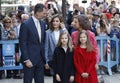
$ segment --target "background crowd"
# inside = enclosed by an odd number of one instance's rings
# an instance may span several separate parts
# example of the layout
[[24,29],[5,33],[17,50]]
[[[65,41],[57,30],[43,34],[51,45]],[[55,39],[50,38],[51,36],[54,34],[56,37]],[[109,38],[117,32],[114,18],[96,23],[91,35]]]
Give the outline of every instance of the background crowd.
[[[52,62],[50,62],[53,58],[53,56],[55,48],[59,42],[59,38],[61,33],[64,31],[68,32],[71,37],[73,33],[79,29],[76,27],[74,27],[74,23],[76,23],[75,19],[72,19],[76,16],[81,15],[81,16],[83,15],[87,16],[90,23],[90,25],[89,30],[93,32],[95,36],[103,36],[107,37],[107,36],[111,37],[115,37],[119,39],[120,39],[120,12],[119,8],[116,7],[116,3],[115,1],[111,1],[111,3],[109,4],[104,0],[102,2],[98,2],[95,0],[91,0],[91,2],[87,8],[84,7],[79,5],[78,3],[74,3],[73,6],[73,11],[69,10],[70,6],[69,2],[66,2],[66,11],[64,11],[66,14],[66,18],[62,19],[63,18],[62,14],[62,10],[58,3],[55,0],[54,2],[57,6],[57,10],[52,3],[46,2],[45,5],[47,8],[47,12],[44,18],[41,18],[45,26],[46,26],[45,29],[46,34],[45,39],[45,57],[46,61],[45,68],[45,74],[48,75],[53,75],[53,69],[50,68]],[[19,37],[19,35],[21,24],[34,15],[33,13],[34,9],[34,6],[30,6],[30,8],[29,13],[25,13],[24,8],[23,6],[19,6],[17,11],[11,11],[9,14],[5,15],[1,15],[0,22],[0,39],[3,40],[11,40],[18,39]],[[21,78],[19,74],[23,71],[17,70],[7,70],[7,77],[5,78]],[[15,50],[16,61],[16,65],[19,65],[20,62],[19,57],[20,56],[18,52],[19,52],[19,46],[17,43]],[[111,59],[114,60],[115,60],[115,42],[113,41],[111,41],[112,52],[112,56]],[[104,53],[103,51],[104,60],[106,60],[107,42],[108,41],[104,41]],[[3,66],[2,62],[2,58],[1,49],[0,51],[0,66]],[[2,78],[3,71],[0,71],[0,78]],[[73,41],[73,44],[76,44],[75,47],[77,45],[76,41],[74,43],[74,39],[72,37]],[[99,62],[99,61],[100,60],[96,61]],[[98,44],[100,43],[99,41]],[[84,19],[83,21],[85,21]],[[55,83],[55,80],[54,81]]]

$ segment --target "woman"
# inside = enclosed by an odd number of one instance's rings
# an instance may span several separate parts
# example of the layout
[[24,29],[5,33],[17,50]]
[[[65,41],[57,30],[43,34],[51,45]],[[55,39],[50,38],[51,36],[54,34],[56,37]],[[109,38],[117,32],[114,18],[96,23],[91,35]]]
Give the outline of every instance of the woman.
[[[15,39],[15,35],[14,30],[11,26],[12,26],[12,21],[10,17],[5,17],[3,20],[3,24],[4,26],[1,30],[1,39],[4,40],[11,40]],[[11,78],[12,76],[12,71],[11,70],[7,70],[7,77],[5,78]]]
[[61,32],[65,30],[66,31],[65,25],[61,16],[57,14],[53,16],[51,20],[51,24],[50,22],[51,25],[50,30],[49,28],[46,32],[45,45],[45,53],[46,63],[45,68],[48,69],[50,68],[48,64],[49,61],[51,61],[53,57],[53,53],[56,46],[58,42],[59,38]]
[[[100,62],[99,61],[99,54],[97,42],[95,36],[95,34],[89,30],[91,26],[90,23],[90,22],[87,16],[85,15],[76,15],[78,16],[74,16],[73,19],[72,23],[70,24],[73,26],[77,29],[77,31],[73,32],[71,36],[72,36],[72,38],[74,46],[76,46],[77,45],[78,35],[81,30],[86,30],[91,42],[92,42],[92,44],[96,52],[96,56],[97,62],[96,63]],[[98,67],[96,64],[96,69],[98,69]]]

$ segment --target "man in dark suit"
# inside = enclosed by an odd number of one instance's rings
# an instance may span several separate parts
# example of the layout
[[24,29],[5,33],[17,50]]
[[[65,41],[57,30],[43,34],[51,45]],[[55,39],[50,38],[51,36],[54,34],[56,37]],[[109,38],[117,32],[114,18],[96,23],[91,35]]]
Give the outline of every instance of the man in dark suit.
[[45,61],[44,54],[44,46],[45,30],[45,26],[43,21],[42,20],[46,15],[47,9],[46,11],[46,7],[42,4],[37,4],[36,6],[35,4],[34,11],[34,15],[24,22],[22,24],[20,28],[20,32],[19,39],[21,54],[21,60],[23,64],[24,76],[24,83],[32,83],[32,78],[34,78],[35,83],[44,83],[44,65]]

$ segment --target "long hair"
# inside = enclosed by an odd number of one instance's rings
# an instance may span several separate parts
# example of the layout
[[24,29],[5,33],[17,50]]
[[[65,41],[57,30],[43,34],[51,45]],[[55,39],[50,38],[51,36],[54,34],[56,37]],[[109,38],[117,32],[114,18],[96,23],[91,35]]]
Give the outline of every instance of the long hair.
[[58,47],[60,47],[62,44],[61,40],[62,36],[66,34],[68,38],[68,42],[67,45],[70,50],[71,53],[73,49],[73,47],[72,40],[68,32],[64,31],[60,34],[59,40],[57,46]]
[[81,31],[80,32],[78,37],[78,41],[77,46],[80,45],[81,45],[80,38],[81,34],[83,34],[83,33],[87,36],[87,40],[86,44],[87,52],[94,51],[93,47],[87,33],[87,31],[83,30]]
[[53,22],[55,18],[57,18],[61,21],[59,22],[64,22],[63,19],[63,17],[58,14],[54,14],[56,15],[53,15],[50,23],[50,28],[53,32],[54,31]]

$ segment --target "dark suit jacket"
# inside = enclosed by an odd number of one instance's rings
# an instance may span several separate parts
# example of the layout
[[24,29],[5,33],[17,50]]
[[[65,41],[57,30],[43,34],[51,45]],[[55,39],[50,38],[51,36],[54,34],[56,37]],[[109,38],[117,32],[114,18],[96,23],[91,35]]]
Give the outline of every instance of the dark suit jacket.
[[44,22],[40,21],[41,27],[41,42],[39,42],[39,38],[38,34],[37,29],[34,22],[32,17],[30,18],[21,25],[20,30],[19,40],[21,52],[21,61],[24,62],[26,60],[30,59],[32,61],[33,65],[37,64],[40,60],[40,64],[41,63],[45,62],[44,53],[44,45],[45,31],[45,27]]

